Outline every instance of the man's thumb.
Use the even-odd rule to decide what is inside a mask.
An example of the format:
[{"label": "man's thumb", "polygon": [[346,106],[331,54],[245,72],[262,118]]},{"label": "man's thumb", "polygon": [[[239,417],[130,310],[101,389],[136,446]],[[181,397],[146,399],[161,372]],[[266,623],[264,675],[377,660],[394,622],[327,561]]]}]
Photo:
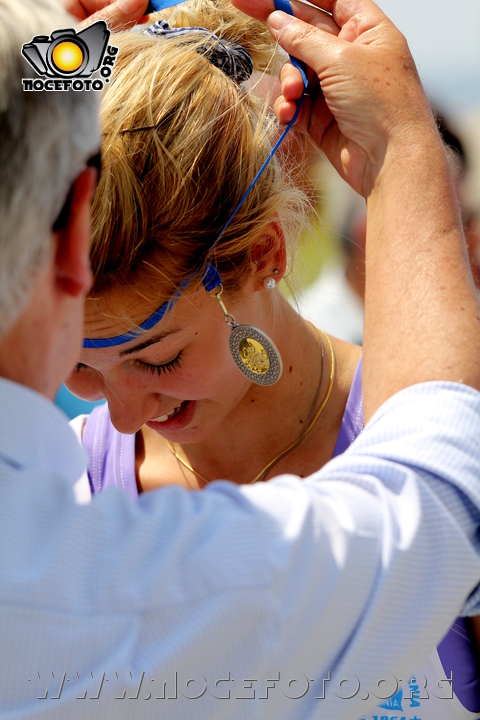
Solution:
[{"label": "man's thumb", "polygon": [[110,30],[118,30],[127,28],[134,24],[143,17],[148,5],[148,0],[117,0],[96,13],[83,22],[80,26],[86,26],[100,20],[106,21]]},{"label": "man's thumb", "polygon": [[330,65],[328,61],[335,43],[341,43],[345,42],[329,32],[313,26],[281,11],[275,11],[267,17],[266,21],[269,29],[273,36],[284,50],[293,57],[305,63],[319,75]]}]

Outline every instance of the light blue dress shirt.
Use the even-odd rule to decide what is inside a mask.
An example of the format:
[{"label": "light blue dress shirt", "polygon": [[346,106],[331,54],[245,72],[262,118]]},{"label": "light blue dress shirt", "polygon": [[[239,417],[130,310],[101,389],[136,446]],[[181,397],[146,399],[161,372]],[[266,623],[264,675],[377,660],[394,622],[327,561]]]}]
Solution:
[{"label": "light blue dress shirt", "polygon": [[115,490],[104,491],[89,505],[76,505],[72,487],[84,468],[83,453],[60,411],[35,392],[0,379],[0,720],[31,717],[58,720],[126,718],[241,719],[357,718],[376,704],[382,679],[405,680],[406,669],[419,666],[459,612],[480,613],[480,570],[478,529],[480,525],[480,393],[450,383],[427,383],[406,390],[387,401],[347,452],[304,481],[288,475],[266,483],[242,487],[220,481],[197,493],[171,486],[143,495],[137,503]]}]

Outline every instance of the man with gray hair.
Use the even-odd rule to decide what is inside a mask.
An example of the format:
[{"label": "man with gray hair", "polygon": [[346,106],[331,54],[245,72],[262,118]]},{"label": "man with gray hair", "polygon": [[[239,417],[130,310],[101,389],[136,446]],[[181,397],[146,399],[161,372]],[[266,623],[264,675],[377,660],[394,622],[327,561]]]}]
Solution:
[{"label": "man with gray hair", "polygon": [[[34,14],[22,3],[1,3],[0,43],[2,48],[0,111],[2,118],[0,145],[2,169],[2,182],[0,186],[0,203],[2,222],[0,229],[0,335],[5,335],[27,303],[37,274],[52,254],[52,227],[60,234],[65,231],[64,221],[68,216],[67,203],[88,200],[92,190],[94,172],[84,173],[88,158],[99,152],[99,134],[97,116],[98,97],[95,93],[23,92],[22,79],[35,75],[17,51],[36,34],[50,32],[54,16],[59,26],[71,24],[71,18],[44,0],[38,0]],[[66,247],[60,254],[66,258],[69,251]],[[79,284],[88,284],[88,273]],[[79,286],[77,296],[86,289]],[[67,358],[66,367],[73,361]]]},{"label": "man with gray hair", "polygon": [[[336,121],[348,113],[352,144],[359,131],[366,142],[384,142],[384,158],[376,147],[349,159],[352,177],[359,178],[359,163],[381,162],[369,193],[369,224],[383,223],[384,231],[368,240],[373,263],[368,271],[364,390],[368,426],[347,452],[306,480],[287,475],[254,487],[215,482],[199,493],[172,486],[141,496],[137,504],[117,491],[103,493],[86,507],[75,503],[73,487],[84,468],[84,456],[63,416],[49,401],[76,360],[82,334],[83,299],[91,284],[88,258],[90,203],[94,191],[99,137],[93,92],[24,92],[22,81],[30,71],[20,50],[33,36],[72,26],[72,20],[51,0],[0,0],[0,635],[0,719],[35,717],[58,719],[124,717],[227,718],[356,718],[377,699],[369,694],[388,673],[402,673],[423,661],[461,608],[472,615],[480,612],[478,527],[480,523],[478,433],[480,426],[478,307],[475,294],[464,281],[466,269],[461,224],[445,157],[424,108],[424,95],[414,78],[402,37],[370,0],[317,0],[321,9],[334,11],[340,24],[350,21],[353,3],[371,40],[380,29],[387,52],[391,90],[387,105],[357,68],[359,59],[355,44],[338,39],[332,14],[294,6],[299,19],[279,39],[319,72],[350,84]],[[67,5],[81,20],[97,7],[105,19],[139,19],[147,5],[137,0],[126,11],[125,0],[68,0]],[[399,283],[412,282],[419,288],[419,313],[398,311],[395,289],[382,273]],[[364,691],[339,704],[335,689],[355,673]],[[238,5],[274,22],[270,0],[236,0]],[[368,74],[384,72],[382,50],[368,43]],[[416,162],[413,176],[401,142],[405,122]],[[429,274],[411,264],[409,252],[429,254]],[[314,140],[325,120],[309,99]],[[398,213],[382,211],[393,202],[410,209],[398,228]],[[374,133],[362,132],[366,106]],[[296,685],[303,678],[311,688],[298,697]],[[429,298],[431,276],[443,293]],[[295,92],[295,77],[289,76],[290,92]],[[331,162],[342,165],[330,147]]]}]

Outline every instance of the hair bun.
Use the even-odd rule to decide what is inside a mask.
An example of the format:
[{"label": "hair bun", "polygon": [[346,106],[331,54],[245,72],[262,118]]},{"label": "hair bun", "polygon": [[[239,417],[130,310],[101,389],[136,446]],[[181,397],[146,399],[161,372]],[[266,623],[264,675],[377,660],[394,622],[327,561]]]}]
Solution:
[{"label": "hair bun", "polygon": [[144,33],[160,37],[197,35],[204,34],[213,42],[207,45],[201,45],[195,48],[198,53],[202,54],[215,66],[221,70],[229,77],[238,83],[248,80],[254,69],[253,60],[247,50],[237,43],[227,42],[220,39],[206,28],[194,27],[171,28],[165,20],[158,20],[153,24]]}]

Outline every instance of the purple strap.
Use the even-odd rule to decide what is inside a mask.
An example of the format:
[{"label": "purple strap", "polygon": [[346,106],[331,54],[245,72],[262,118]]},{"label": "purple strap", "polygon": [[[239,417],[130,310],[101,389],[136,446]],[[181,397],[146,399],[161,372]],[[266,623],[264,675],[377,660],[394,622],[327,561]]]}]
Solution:
[{"label": "purple strap", "polygon": [[470,630],[468,619],[464,617],[458,617],[451,627],[447,634],[438,646],[437,651],[447,679],[452,678],[453,682],[453,691],[464,707],[471,712],[476,713],[480,712],[480,680],[475,655],[473,650],[475,642]]},{"label": "purple strap", "polygon": [[107,488],[113,487],[122,491],[134,499],[138,499],[138,492],[135,473],[135,434],[129,435],[119,433],[114,427],[111,422],[107,403],[96,407],[88,417],[84,427],[83,438],[83,445],[89,456],[88,473],[91,491],[93,495]]},{"label": "purple strap", "polygon": [[353,379],[346,405],[339,433],[335,447],[333,457],[336,457],[344,452],[361,432],[364,428],[363,402],[362,387],[362,356],[358,363]]}]

